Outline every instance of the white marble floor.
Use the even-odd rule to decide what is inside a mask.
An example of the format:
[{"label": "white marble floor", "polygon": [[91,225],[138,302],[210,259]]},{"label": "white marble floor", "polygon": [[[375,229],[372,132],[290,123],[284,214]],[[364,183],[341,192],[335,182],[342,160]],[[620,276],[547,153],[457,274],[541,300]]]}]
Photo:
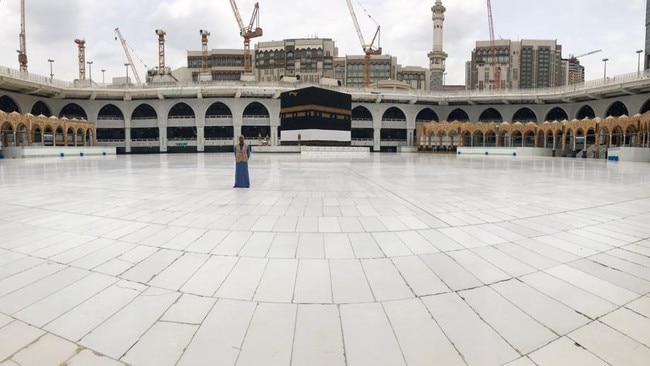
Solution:
[{"label": "white marble floor", "polygon": [[462,365],[475,366],[648,365],[650,361],[650,165],[563,158],[477,158],[415,154],[373,154],[367,157],[302,157],[296,154],[254,154],[251,164],[252,189],[233,189],[232,154],[196,154],[0,161],[0,365],[250,365],[335,366]]}]

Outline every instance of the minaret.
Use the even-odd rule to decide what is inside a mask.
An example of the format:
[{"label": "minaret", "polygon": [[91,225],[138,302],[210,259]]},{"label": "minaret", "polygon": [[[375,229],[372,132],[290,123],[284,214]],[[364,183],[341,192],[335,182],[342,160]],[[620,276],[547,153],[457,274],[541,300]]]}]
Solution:
[{"label": "minaret", "polygon": [[444,14],[446,9],[442,4],[442,0],[436,0],[435,5],[431,8],[432,12],[433,26],[433,44],[432,51],[428,55],[430,62],[430,90],[438,90],[442,89],[445,70],[445,62],[448,55],[443,50],[443,32]]}]

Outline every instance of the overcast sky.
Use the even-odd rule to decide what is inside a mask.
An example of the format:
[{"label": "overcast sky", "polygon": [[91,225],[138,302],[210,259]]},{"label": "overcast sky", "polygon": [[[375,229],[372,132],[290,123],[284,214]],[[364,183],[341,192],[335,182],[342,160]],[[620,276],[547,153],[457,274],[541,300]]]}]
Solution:
[{"label": "overcast sky", "polygon": [[[158,48],[155,28],[166,30],[166,65],[175,68],[186,66],[186,50],[201,50],[199,29],[210,30],[209,48],[243,48],[236,21],[228,0],[100,0],[26,0],[26,23],[28,66],[30,73],[50,75],[49,59],[54,59],[54,78],[70,81],[78,77],[76,38],[86,39],[86,59],[93,62],[92,68],[93,80],[102,81],[101,69],[106,69],[105,76],[107,82],[114,76],[124,76],[126,58],[120,43],[114,39],[114,28],[119,27],[128,44],[135,52],[133,56],[140,75],[144,80],[145,70],[158,65]],[[599,49],[603,51],[580,59],[586,69],[586,80],[603,78],[603,58],[607,58],[607,76],[637,72],[637,50],[644,49],[646,0],[492,0],[496,39],[556,39],[563,47],[563,56],[578,55]],[[252,49],[255,42],[310,37],[333,38],[339,50],[339,56],[363,54],[345,0],[316,1],[294,0],[260,0],[260,26],[264,31],[264,36],[253,40]],[[432,30],[431,9],[436,0],[352,0],[364,35],[369,41],[376,27],[367,13],[381,25],[381,44],[385,54],[396,56],[401,65],[428,67],[427,53],[432,49]],[[464,84],[464,62],[469,59],[476,41],[489,39],[486,0],[442,0],[446,10],[444,28],[444,49],[448,54],[446,84]],[[20,0],[0,0],[0,65],[18,69],[17,53],[20,29]],[[237,0],[244,23],[248,24],[255,0]]]}]

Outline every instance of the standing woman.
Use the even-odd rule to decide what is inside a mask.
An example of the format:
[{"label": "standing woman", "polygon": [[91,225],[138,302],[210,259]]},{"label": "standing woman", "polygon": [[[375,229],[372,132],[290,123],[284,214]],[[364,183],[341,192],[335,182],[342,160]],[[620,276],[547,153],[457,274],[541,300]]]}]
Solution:
[{"label": "standing woman", "polygon": [[235,145],[234,151],[235,155],[236,166],[235,171],[235,183],[233,188],[250,188],[250,183],[248,167],[248,160],[250,156],[251,152],[251,147],[245,143],[243,135],[239,135],[239,144]]}]

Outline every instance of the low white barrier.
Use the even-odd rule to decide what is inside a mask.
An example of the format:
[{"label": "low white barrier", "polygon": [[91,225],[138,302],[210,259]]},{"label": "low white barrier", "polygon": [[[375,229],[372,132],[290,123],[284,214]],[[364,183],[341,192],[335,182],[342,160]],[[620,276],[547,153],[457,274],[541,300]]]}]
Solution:
[{"label": "low white barrier", "polygon": [[97,156],[116,155],[116,147],[102,146],[88,146],[70,147],[58,146],[54,147],[26,146],[24,147],[4,147],[2,151],[4,158],[29,158],[52,157],[72,157]]}]

